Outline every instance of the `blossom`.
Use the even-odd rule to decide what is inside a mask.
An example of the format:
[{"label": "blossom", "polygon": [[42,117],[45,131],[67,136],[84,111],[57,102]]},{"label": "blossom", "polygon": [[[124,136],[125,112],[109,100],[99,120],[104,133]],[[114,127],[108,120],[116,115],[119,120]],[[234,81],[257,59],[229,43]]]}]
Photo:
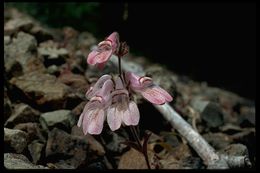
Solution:
[{"label": "blossom", "polygon": [[107,116],[107,121],[109,126],[112,131],[119,129],[122,123],[128,126],[133,125],[137,125],[139,121],[140,117],[138,108],[135,102],[134,101],[130,101],[129,94],[125,87],[124,86],[122,81],[120,77],[118,77],[116,81],[116,84],[115,89],[112,93],[112,105],[108,107]]},{"label": "blossom", "polygon": [[[78,127],[83,127],[83,131],[86,136],[87,133],[92,134],[100,134],[103,128],[103,124],[105,119],[106,110],[107,108],[111,103],[111,96],[110,94],[113,89],[113,84],[112,80],[107,78],[107,76],[105,76],[97,82],[99,86],[94,86],[92,90],[88,93],[90,96],[91,91],[92,92],[93,96],[85,106],[77,124]],[[100,86],[102,82],[103,83],[102,87],[98,90],[95,89]]]},{"label": "blossom", "polygon": [[98,48],[94,50],[89,54],[87,59],[87,63],[91,65],[97,65],[99,69],[103,69],[104,66],[109,59],[112,55],[114,53],[118,52],[119,46],[119,36],[117,32],[113,32],[110,36],[103,41],[98,44]]},{"label": "blossom", "polygon": [[130,72],[126,72],[125,76],[127,81],[128,82],[131,89],[136,92],[141,94],[145,99],[154,104],[158,104],[159,105],[163,104],[167,102],[171,102],[173,99],[170,94],[159,86],[153,83],[152,78],[143,76],[144,77],[140,77]]}]

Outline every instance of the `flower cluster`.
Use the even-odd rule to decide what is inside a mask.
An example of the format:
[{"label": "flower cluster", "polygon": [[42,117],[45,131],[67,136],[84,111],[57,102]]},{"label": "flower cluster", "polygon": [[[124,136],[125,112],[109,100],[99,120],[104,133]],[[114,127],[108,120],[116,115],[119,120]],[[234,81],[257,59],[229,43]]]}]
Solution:
[{"label": "flower cluster", "polygon": [[[98,79],[98,81],[86,92],[86,98],[90,100],[85,106],[77,124],[80,128],[82,126],[84,134],[100,134],[103,128],[103,124],[106,119],[109,126],[112,131],[119,129],[122,124],[129,126],[131,125],[136,126],[139,122],[140,116],[137,104],[133,100],[132,94],[136,93],[140,93],[145,99],[154,104],[163,104],[172,101],[172,97],[164,89],[153,83],[152,79],[144,76],[142,77],[138,76],[131,72],[126,72],[114,78],[110,75],[104,75]],[[105,64],[113,54],[117,55],[119,59],[128,52],[128,46],[124,43],[119,43],[119,37],[117,32],[114,32],[106,39],[98,44],[98,48],[92,51],[87,58],[87,62],[92,65],[97,65],[101,70]]]}]

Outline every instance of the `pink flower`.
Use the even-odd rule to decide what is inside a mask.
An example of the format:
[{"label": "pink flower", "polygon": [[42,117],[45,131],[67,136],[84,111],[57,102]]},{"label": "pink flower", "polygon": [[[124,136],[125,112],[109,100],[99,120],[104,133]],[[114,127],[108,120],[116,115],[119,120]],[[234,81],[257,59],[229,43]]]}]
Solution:
[{"label": "pink flower", "polygon": [[117,32],[113,32],[110,36],[103,41],[98,44],[98,48],[94,50],[89,54],[87,59],[87,63],[93,65],[97,65],[99,69],[103,69],[103,68],[105,64],[109,59],[112,55],[112,54],[117,52],[118,51],[119,43],[119,36]]},{"label": "pink flower", "polygon": [[173,98],[172,98],[170,94],[163,89],[157,85],[154,84],[151,78],[143,76],[144,77],[140,77],[130,72],[127,72],[125,76],[126,77],[126,81],[129,82],[130,88],[134,91],[138,93],[142,93],[140,94],[151,103],[160,105],[165,103],[166,102],[171,102]]},{"label": "pink flower", "polygon": [[107,116],[107,121],[109,126],[112,131],[119,129],[122,123],[128,126],[133,125],[137,125],[139,121],[140,117],[138,108],[135,102],[134,101],[130,101],[128,91],[126,90],[120,77],[118,77],[116,81],[116,84],[115,89],[112,93],[112,105],[108,107]]},{"label": "pink flower", "polygon": [[[88,95],[92,94],[94,95],[87,104],[86,104],[82,113],[80,116],[77,126],[79,127],[83,126],[83,131],[86,136],[87,133],[92,134],[100,134],[103,128],[103,124],[105,119],[105,112],[107,108],[111,103],[111,96],[110,94],[113,89],[113,83],[111,79],[108,79],[105,75],[105,77],[97,82],[99,85],[93,87],[92,91],[89,92]],[[102,87],[98,90],[97,87],[101,87],[100,86]],[[102,81],[103,85],[101,86]],[[105,78],[106,80],[103,79]]]}]

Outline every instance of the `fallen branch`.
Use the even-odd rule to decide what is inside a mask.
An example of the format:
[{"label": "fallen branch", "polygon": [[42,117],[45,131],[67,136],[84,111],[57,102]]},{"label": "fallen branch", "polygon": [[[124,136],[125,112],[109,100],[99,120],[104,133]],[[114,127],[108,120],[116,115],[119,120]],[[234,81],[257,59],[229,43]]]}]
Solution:
[{"label": "fallen branch", "polygon": [[[208,169],[226,169],[233,168],[250,167],[251,165],[250,161],[247,156],[237,156],[219,155],[215,152],[214,148],[210,146],[204,138],[191,127],[191,125],[184,120],[167,102],[166,104],[162,105],[154,105],[154,106],[175,129],[189,142],[190,146],[194,149],[204,162]],[[128,62],[124,60],[124,63],[123,70],[130,71],[139,74],[143,74],[145,73],[143,69],[137,64],[133,62],[128,63]],[[112,63],[116,65],[117,65],[117,59],[115,58],[111,58]]]}]

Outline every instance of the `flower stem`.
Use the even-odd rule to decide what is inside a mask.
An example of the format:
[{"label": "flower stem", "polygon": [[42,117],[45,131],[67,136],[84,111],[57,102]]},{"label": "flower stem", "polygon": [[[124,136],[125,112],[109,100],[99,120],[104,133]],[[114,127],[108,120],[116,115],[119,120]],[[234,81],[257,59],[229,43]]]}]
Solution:
[{"label": "flower stem", "polygon": [[132,126],[130,126],[130,129],[132,133],[140,148],[142,152],[142,153],[144,156],[148,169],[151,169],[148,158],[148,156],[147,152],[144,152],[143,149],[144,147],[142,145],[137,133],[136,129]]}]

